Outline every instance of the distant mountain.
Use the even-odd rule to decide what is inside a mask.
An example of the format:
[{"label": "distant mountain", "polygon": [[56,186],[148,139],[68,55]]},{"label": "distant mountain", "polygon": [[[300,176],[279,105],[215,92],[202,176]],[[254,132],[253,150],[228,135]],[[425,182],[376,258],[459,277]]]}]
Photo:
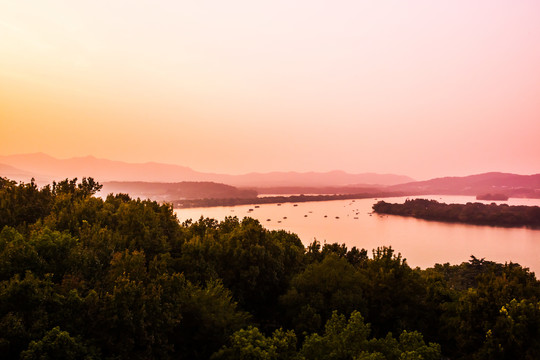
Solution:
[{"label": "distant mountain", "polygon": [[[145,163],[130,163],[96,158],[92,156],[63,159],[58,159],[42,153],[0,156],[0,176],[19,181],[28,181],[34,176],[40,185],[67,178],[93,177],[113,192],[121,191],[137,194],[145,193],[154,196],[177,196],[181,198],[195,198],[188,191],[203,197],[222,197],[219,193],[234,195],[242,194],[242,190],[222,187],[227,185],[255,189],[261,193],[287,194],[294,193],[313,194],[322,193],[343,194],[348,193],[386,191],[405,193],[412,195],[433,194],[464,195],[503,194],[512,197],[525,197],[540,198],[540,174],[530,175],[520,175],[497,172],[493,172],[462,177],[445,177],[422,181],[416,181],[403,175],[365,173],[361,174],[350,174],[343,171],[319,172],[286,172],[252,173],[241,175],[216,174],[199,172],[184,166],[151,162]],[[222,183],[213,185],[187,185],[188,182]],[[131,189],[130,191],[121,190],[120,186]],[[183,190],[178,187],[184,181]],[[241,195],[253,196],[253,192]]]},{"label": "distant mountain", "polygon": [[0,175],[1,177],[5,177],[11,180],[18,181],[28,182],[30,181],[32,177],[36,178],[36,174],[22,170],[17,168],[10,165],[2,164],[0,164]]},{"label": "distant mountain", "polygon": [[286,195],[295,194],[313,195],[346,194],[368,194],[370,193],[377,194],[384,190],[386,187],[378,186],[339,186],[331,187],[323,186],[325,187],[285,186],[282,187],[279,186],[275,187],[260,187],[254,188],[258,194]]},{"label": "distant mountain", "polygon": [[126,193],[135,198],[147,198],[152,200],[169,202],[186,199],[203,199],[207,198],[216,199],[221,199],[238,198],[245,199],[257,197],[257,192],[253,190],[239,189],[235,187],[228,185],[211,182],[183,182],[173,183],[139,182],[105,182],[100,192],[104,196],[111,193]]},{"label": "distant mountain", "polygon": [[96,158],[92,156],[63,159],[58,159],[42,153],[0,156],[0,163],[16,167],[32,174],[39,174],[41,179],[46,182],[60,179],[78,177],[93,177],[100,182],[115,181],[173,182],[190,181],[206,181],[223,183],[235,186],[250,187],[303,186],[313,187],[358,185],[392,185],[412,181],[413,179],[406,176],[387,174],[366,173],[362,174],[350,174],[343,171],[321,172],[309,172],[303,173],[289,172],[253,173],[241,175],[229,175],[198,172],[183,166],[151,162],[147,163],[130,163]]},{"label": "distant mountain", "polygon": [[160,182],[205,180],[203,173],[199,173],[189,168],[176,165],[172,165],[153,163],[152,162],[141,164],[130,163],[96,158],[92,156],[82,157],[78,157],[67,159],[58,159],[42,153],[31,154],[0,156],[0,163],[11,165],[31,173],[41,174],[41,177],[49,181],[77,177],[92,177],[101,182],[118,180],[125,181],[151,181]]},{"label": "distant mountain", "polygon": [[335,186],[362,187],[367,185],[372,186],[385,186],[412,181],[413,179],[407,176],[390,174],[378,174],[372,173],[352,174],[341,171],[333,171],[329,172],[304,172],[306,173],[293,172],[248,173],[250,174],[233,176],[229,183],[238,186],[277,187],[327,187]]},{"label": "distant mountain", "polygon": [[500,194],[504,194],[510,197],[523,197],[540,198],[540,174],[528,175],[519,175],[507,173],[494,172],[486,173],[462,177],[446,177],[433,179],[425,181],[412,182],[388,187],[388,190],[404,192],[411,194],[435,194],[458,195],[475,195],[495,193]]}]

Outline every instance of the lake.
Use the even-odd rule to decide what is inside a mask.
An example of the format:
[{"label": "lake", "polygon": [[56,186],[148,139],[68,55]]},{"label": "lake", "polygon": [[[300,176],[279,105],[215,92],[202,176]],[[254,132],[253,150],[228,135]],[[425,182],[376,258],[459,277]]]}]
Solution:
[{"label": "lake", "polygon": [[[315,238],[322,243],[344,243],[349,248],[354,246],[367,249],[370,256],[372,249],[382,246],[391,246],[405,258],[410,266],[423,268],[430,267],[437,263],[446,263],[457,264],[469,260],[471,255],[488,260],[500,262],[516,262],[538,274],[540,270],[540,230],[521,228],[506,228],[437,222],[398,216],[372,214],[372,205],[378,201],[374,199],[357,199],[316,202],[250,205],[226,207],[175,209],[178,219],[182,222],[188,219],[198,220],[201,216],[222,220],[227,216],[236,216],[241,219],[247,216],[258,219],[265,228],[273,230],[283,229],[298,234],[304,245],[309,245]],[[447,203],[459,203],[476,202],[475,197],[463,196],[437,196],[418,196]],[[540,199],[511,199],[506,204],[517,205],[540,206]],[[407,197],[379,199],[388,202],[403,203]],[[489,204],[493,201],[477,201]]]}]

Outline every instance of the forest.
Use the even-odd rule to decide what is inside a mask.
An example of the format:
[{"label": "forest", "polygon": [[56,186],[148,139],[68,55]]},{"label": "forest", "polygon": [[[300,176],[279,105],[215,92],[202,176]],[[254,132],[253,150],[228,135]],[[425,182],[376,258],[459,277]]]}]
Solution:
[{"label": "forest", "polygon": [[457,204],[450,204],[440,203],[434,200],[418,199],[407,200],[402,204],[394,204],[381,201],[372,206],[375,213],[408,216],[429,220],[485,225],[511,227],[523,227],[540,228],[540,207],[536,206],[510,206],[506,204],[497,205],[496,203],[487,204],[477,203]]},{"label": "forest", "polygon": [[316,241],[305,247],[295,234],[283,231],[268,231],[255,219],[230,217],[220,222],[207,218],[179,223],[170,205],[147,200],[133,199],[125,194],[111,194],[103,199],[92,196],[102,187],[93,178],[68,179],[40,188],[33,182],[19,183],[0,177],[0,353],[4,359],[328,359],[398,360],[473,359],[537,359],[540,352],[540,283],[529,269],[514,263],[501,264],[473,256],[459,265],[437,264],[427,269],[411,268],[401,254],[389,247],[368,250],[337,244],[322,244]]}]

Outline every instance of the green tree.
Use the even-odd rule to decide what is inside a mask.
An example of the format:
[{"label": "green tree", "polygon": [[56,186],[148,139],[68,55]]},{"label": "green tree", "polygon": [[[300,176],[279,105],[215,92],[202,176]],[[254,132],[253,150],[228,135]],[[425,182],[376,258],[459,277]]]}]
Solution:
[{"label": "green tree", "polygon": [[23,276],[16,274],[11,279],[0,282],[0,343],[6,352],[8,358],[16,358],[27,346],[28,342],[41,336],[50,326],[51,316],[62,307],[61,298],[55,296],[54,287],[50,276],[41,280],[29,271]]},{"label": "green tree", "polygon": [[488,330],[481,350],[478,357],[484,359],[521,359],[532,360],[537,358],[540,353],[540,302],[525,300],[518,301],[514,299],[508,304],[502,307],[496,319],[493,329]]},{"label": "green tree", "polygon": [[23,235],[13,228],[5,226],[0,232],[0,280],[7,280],[11,278],[15,275],[23,275],[28,271],[32,271],[37,273],[41,273],[43,269],[43,262],[35,248],[35,247],[26,240]]},{"label": "green tree", "polygon": [[82,340],[72,337],[68,332],[60,330],[59,327],[55,327],[47,332],[41,340],[37,341],[32,341],[29,345],[28,349],[21,353],[21,360],[69,360],[78,359],[85,360],[100,359],[93,350],[91,350],[80,341]]},{"label": "green tree", "polygon": [[365,285],[364,289],[367,306],[366,317],[371,324],[375,336],[379,337],[384,336],[387,332],[398,333],[406,329],[422,329],[426,326],[423,322],[423,316],[425,309],[426,287],[418,271],[411,269],[400,253],[396,255],[391,247],[382,247],[373,251],[373,259],[367,262],[365,267],[362,271]]},{"label": "green tree", "polygon": [[265,337],[257,327],[248,327],[247,329],[243,329],[236,332],[230,337],[230,345],[224,347],[220,350],[212,355],[211,360],[223,360],[227,359],[236,360],[291,360],[297,358],[296,345],[296,336],[293,331],[285,331],[281,329],[275,330],[271,337]]},{"label": "green tree", "polygon": [[186,241],[182,247],[182,253],[177,270],[184,272],[187,278],[198,283],[218,278],[222,280],[224,285],[231,290],[234,297],[242,308],[250,312],[265,323],[274,323],[279,296],[285,292],[291,279],[302,266],[303,246],[297,236],[283,231],[269,231],[263,228],[257,220],[246,218],[240,222],[237,218],[228,218],[220,223],[203,219],[191,224],[189,229],[193,236],[190,240]]},{"label": "green tree", "polygon": [[488,269],[476,277],[477,286],[463,291],[448,317],[449,327],[449,336],[455,339],[457,352],[463,354],[469,354],[477,352],[483,345],[487,331],[493,328],[501,308],[515,299],[519,301],[528,299],[534,301],[538,301],[538,292],[540,288],[540,284],[530,272],[516,264],[505,264],[487,265]]},{"label": "green tree", "polygon": [[329,254],[321,261],[308,265],[304,271],[293,278],[289,290],[280,299],[283,308],[288,321],[298,333],[319,331],[334,310],[344,313],[350,313],[354,310],[365,310],[366,302],[363,289],[367,281],[363,275],[344,258],[339,257],[333,254]]},{"label": "green tree", "polygon": [[33,223],[47,215],[51,209],[52,199],[53,195],[49,186],[47,186],[39,190],[33,179],[27,184],[22,183],[18,184],[5,178],[0,178],[0,228],[7,226],[17,227],[21,226],[25,226]]},{"label": "green tree", "polygon": [[351,315],[348,321],[344,315],[339,315],[335,310],[332,315],[326,323],[323,335],[312,334],[307,337],[301,349],[302,356],[306,359],[318,359],[339,360],[351,359],[361,355],[368,350],[368,337],[370,334],[370,326],[364,323],[364,318],[355,310]]},{"label": "green tree", "polygon": [[421,334],[415,331],[411,332],[403,331],[397,340],[389,334],[383,339],[370,338],[370,325],[365,323],[363,318],[359,312],[354,311],[348,320],[344,316],[334,312],[326,324],[323,335],[312,334],[307,337],[300,351],[301,359],[310,360],[322,359],[343,360],[363,359],[392,360],[436,360],[440,359],[440,348],[438,344],[431,343],[426,345]]}]

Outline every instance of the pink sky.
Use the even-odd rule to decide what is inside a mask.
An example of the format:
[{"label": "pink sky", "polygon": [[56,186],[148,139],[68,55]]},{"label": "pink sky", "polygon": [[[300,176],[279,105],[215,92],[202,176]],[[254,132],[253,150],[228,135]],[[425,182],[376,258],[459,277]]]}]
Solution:
[{"label": "pink sky", "polygon": [[537,0],[509,1],[228,1],[0,1],[0,155],[41,151],[60,158],[89,155],[132,162],[155,161],[185,165],[201,171],[240,173],[253,171],[298,170],[398,173],[421,179],[447,175],[464,175],[489,171],[501,171],[525,174],[540,173],[540,4]]}]

